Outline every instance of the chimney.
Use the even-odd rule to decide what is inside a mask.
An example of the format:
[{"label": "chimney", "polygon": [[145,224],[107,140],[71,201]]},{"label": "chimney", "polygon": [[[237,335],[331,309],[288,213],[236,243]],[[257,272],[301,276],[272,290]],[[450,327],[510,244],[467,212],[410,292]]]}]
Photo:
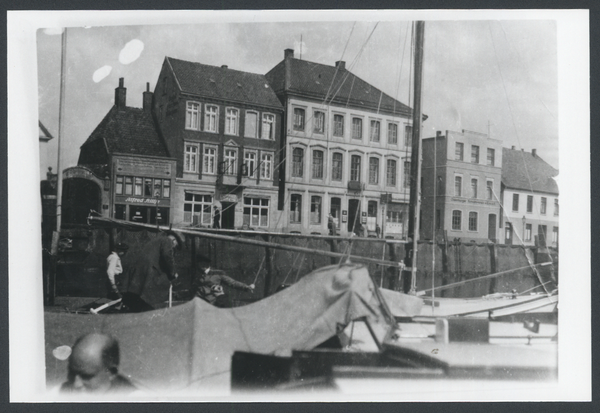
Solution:
[{"label": "chimney", "polygon": [[145,92],[143,92],[143,110],[147,112],[150,112],[151,110],[153,98],[153,92],[151,92],[149,86],[149,82],[147,82],[147,87]]},{"label": "chimney", "polygon": [[513,150],[517,149],[516,148],[514,145],[510,148]]},{"label": "chimney", "polygon": [[126,105],[126,91],[127,89],[123,86],[124,84],[124,78],[119,78],[119,85],[120,86],[115,89],[115,105],[119,108],[124,108]]},{"label": "chimney", "polygon": [[536,149],[532,149],[532,156],[534,156],[535,157],[537,153],[537,150]]},{"label": "chimney", "polygon": [[226,65],[222,65],[221,68],[226,69],[229,67]]},{"label": "chimney", "polygon": [[335,61],[335,66],[341,71],[345,70],[345,61],[337,61],[336,63]]},{"label": "chimney", "polygon": [[285,49],[284,52],[284,59],[293,58],[294,56],[294,50],[292,49]]}]

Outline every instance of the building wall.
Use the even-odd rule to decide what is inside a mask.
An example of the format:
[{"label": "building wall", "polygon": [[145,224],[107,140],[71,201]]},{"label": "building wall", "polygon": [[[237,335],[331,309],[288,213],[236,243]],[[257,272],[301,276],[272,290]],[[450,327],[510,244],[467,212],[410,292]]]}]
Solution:
[{"label": "building wall", "polygon": [[[446,234],[449,239],[460,238],[466,240],[485,241],[499,238],[500,218],[501,160],[502,149],[500,141],[487,138],[487,135],[466,131],[458,132],[446,131],[445,135],[440,135],[436,138],[428,138],[423,141],[421,237],[427,239],[433,239],[433,220],[436,220],[436,232],[438,236]],[[476,163],[471,157],[471,149],[474,145],[479,148],[479,158]],[[457,143],[464,145],[462,160],[457,159],[456,147]],[[493,165],[488,164],[487,151],[490,147],[494,152]],[[459,212],[460,216],[460,225],[453,226],[453,219]],[[461,179],[460,190],[456,188],[457,176]],[[435,169],[433,158],[434,148],[437,148]],[[492,194],[487,191],[487,182],[491,183]],[[434,196],[436,205],[434,210]],[[475,179],[475,185],[471,184]],[[458,224],[458,218],[454,223]]]},{"label": "building wall", "polygon": [[[332,198],[339,198],[342,214],[334,217],[339,227],[339,234],[344,235],[350,231],[349,221],[352,214],[349,205],[349,200],[356,200],[359,205],[362,224],[374,234],[378,225],[389,236],[403,237],[407,219],[406,207],[409,197],[409,185],[404,185],[404,162],[410,162],[410,147],[406,147],[405,127],[411,124],[408,119],[351,108],[324,105],[318,102],[298,97],[291,97],[287,100],[286,113],[287,136],[286,189],[282,231],[309,233],[327,233],[327,217],[332,207]],[[386,211],[381,199],[383,194],[391,194],[394,204],[389,210],[402,211],[402,222],[384,226]],[[361,157],[360,174],[356,190],[350,189],[348,184],[351,179],[351,161],[353,155]],[[294,222],[291,207],[292,195],[302,195],[300,222]],[[342,158],[341,179],[335,180],[333,174],[333,162],[334,154],[340,154]],[[387,179],[387,160],[396,161],[395,183],[388,185]],[[294,160],[294,149],[301,149],[304,155],[303,160],[302,176],[299,176]],[[380,126],[379,142],[371,141],[369,133],[371,121],[378,121]],[[362,139],[352,138],[353,118],[362,119]],[[369,179],[370,172],[369,167],[371,157],[378,160],[378,170],[377,178],[374,182]],[[323,155],[322,178],[314,169],[319,169],[314,163],[314,151],[321,151]],[[321,217],[320,222],[316,218],[315,208],[310,206],[312,197],[321,197]],[[397,143],[390,143],[388,136],[388,126],[391,122],[397,126]],[[304,110],[304,128],[295,127],[295,109]],[[343,134],[336,133],[336,115],[343,117]],[[316,112],[321,112],[324,119],[322,129]],[[369,211],[369,200],[372,206]],[[311,211],[313,216],[311,223]]]},{"label": "building wall", "polygon": [[[558,194],[534,193],[527,191],[506,188],[503,192],[503,202],[505,215],[504,220],[502,243],[520,245],[535,245],[535,240],[537,235],[543,232],[542,226],[546,226],[546,242],[548,246],[558,246],[559,211],[556,205],[558,202]],[[542,201],[543,197],[546,201],[546,210],[542,213]],[[528,209],[528,197],[531,196],[531,210]],[[513,202],[516,194],[517,201]]]},{"label": "building wall", "polygon": [[[249,227],[273,231],[277,222],[277,199],[279,167],[282,158],[280,149],[282,109],[265,107],[248,102],[232,102],[189,95],[180,92],[170,70],[164,66],[154,93],[153,109],[161,131],[171,154],[177,161],[177,170],[173,202],[173,224],[184,226],[212,226],[212,219],[206,213],[192,219],[184,208],[205,208],[207,203],[211,204],[211,217],[215,206],[224,210],[222,214],[234,209],[234,217],[221,217],[221,226],[225,220],[236,228]],[[216,132],[207,131],[205,117],[208,105],[217,107],[217,117]],[[263,139],[263,115],[272,115],[274,119],[272,139]],[[226,130],[227,109],[238,110],[236,133]],[[186,147],[196,147],[196,169],[192,171],[186,167]],[[222,171],[226,150],[234,151],[236,155],[236,167]],[[198,122],[192,125],[187,117],[188,102],[198,105]],[[260,177],[265,154],[271,155],[271,178]],[[250,137],[247,131],[247,118],[256,115],[256,134]],[[215,149],[214,165],[205,165],[204,149]],[[254,168],[246,159],[246,154],[254,154]],[[267,209],[268,219],[262,214]],[[254,215],[258,210],[259,216]]]}]

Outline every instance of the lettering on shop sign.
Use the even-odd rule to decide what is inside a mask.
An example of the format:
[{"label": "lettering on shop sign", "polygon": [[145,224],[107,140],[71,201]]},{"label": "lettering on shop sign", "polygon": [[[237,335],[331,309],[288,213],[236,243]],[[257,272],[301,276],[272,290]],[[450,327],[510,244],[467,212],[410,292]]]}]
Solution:
[{"label": "lettering on shop sign", "polygon": [[136,203],[157,205],[161,203],[161,200],[157,199],[149,198],[139,198],[129,197],[124,201],[127,202]]}]

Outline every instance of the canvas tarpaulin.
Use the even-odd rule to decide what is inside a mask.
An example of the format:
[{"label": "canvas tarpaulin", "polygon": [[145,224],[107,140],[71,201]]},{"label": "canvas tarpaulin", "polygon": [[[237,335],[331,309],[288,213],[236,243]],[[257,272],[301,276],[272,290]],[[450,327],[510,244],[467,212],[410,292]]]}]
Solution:
[{"label": "canvas tarpaulin", "polygon": [[385,331],[385,320],[366,267],[348,264],[340,267],[334,266],[325,267],[304,277],[296,284],[256,303],[231,309],[218,309],[197,298],[180,306],[138,314],[88,315],[60,313],[46,313],[45,320],[46,379],[49,387],[57,385],[66,378],[68,360],[58,361],[52,354],[53,349],[65,345],[71,346],[78,336],[91,332],[103,332],[118,338],[121,349],[120,372],[129,377],[142,389],[153,392],[194,392],[210,388],[229,389],[231,357],[235,350],[268,354],[281,354],[294,350],[310,350],[338,332],[352,320],[364,317],[371,323],[380,327],[380,331]]}]

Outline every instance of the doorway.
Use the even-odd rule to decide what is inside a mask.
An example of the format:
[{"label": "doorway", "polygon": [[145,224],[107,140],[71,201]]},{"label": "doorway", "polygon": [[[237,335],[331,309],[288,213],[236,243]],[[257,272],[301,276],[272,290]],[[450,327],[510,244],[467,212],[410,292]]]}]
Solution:
[{"label": "doorway", "polygon": [[494,214],[489,214],[488,225],[488,239],[494,242],[496,242],[496,215]]},{"label": "doorway", "polygon": [[355,227],[355,223],[360,223],[360,200],[356,199],[349,199],[348,204],[348,231],[349,233],[353,232]]},{"label": "doorway", "polygon": [[221,202],[222,206],[221,217],[221,229],[234,229],[235,225],[235,203],[227,202]]}]

